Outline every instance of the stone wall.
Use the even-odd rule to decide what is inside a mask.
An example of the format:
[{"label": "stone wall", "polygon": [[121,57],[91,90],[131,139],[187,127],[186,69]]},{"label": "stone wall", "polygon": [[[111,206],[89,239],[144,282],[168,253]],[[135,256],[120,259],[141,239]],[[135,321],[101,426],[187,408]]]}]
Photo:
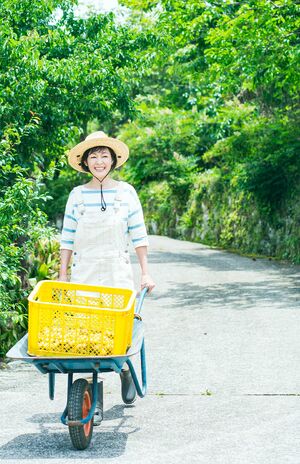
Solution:
[{"label": "stone wall", "polygon": [[189,240],[236,251],[247,254],[259,255],[288,260],[295,263],[300,263],[300,191],[280,205],[266,206],[259,205],[252,194],[238,189],[227,179],[223,179],[217,170],[211,170],[197,176],[194,185],[191,189],[188,202],[184,204],[180,203],[180,198],[176,198],[166,182],[160,183],[154,183],[144,189],[141,196],[149,232]]}]

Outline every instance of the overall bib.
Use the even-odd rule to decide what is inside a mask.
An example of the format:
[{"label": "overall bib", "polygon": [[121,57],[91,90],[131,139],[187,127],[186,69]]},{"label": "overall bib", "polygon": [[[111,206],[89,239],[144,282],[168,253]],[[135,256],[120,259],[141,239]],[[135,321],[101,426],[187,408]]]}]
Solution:
[{"label": "overall bib", "polygon": [[133,274],[129,254],[127,237],[124,232],[124,220],[121,215],[121,204],[123,189],[122,182],[119,182],[114,200],[113,213],[111,210],[101,211],[100,207],[86,208],[83,201],[82,186],[76,187],[75,191],[76,201],[78,205],[79,217],[75,237],[73,253],[73,260],[71,270],[71,282],[82,283],[103,286],[127,288],[134,289]]}]

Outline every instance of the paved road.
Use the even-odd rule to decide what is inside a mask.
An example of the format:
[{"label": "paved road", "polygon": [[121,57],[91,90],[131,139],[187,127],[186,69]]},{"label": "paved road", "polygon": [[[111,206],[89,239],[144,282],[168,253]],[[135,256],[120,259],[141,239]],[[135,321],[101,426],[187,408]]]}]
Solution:
[{"label": "paved road", "polygon": [[146,325],[149,386],[149,395],[132,406],[123,406],[120,399],[118,375],[110,374],[105,375],[105,419],[101,427],[94,430],[93,440],[89,449],[81,452],[72,449],[67,430],[58,420],[64,407],[66,389],[65,375],[58,376],[55,401],[51,402],[47,396],[47,377],[28,366],[17,362],[0,371],[1,428],[0,437],[0,461],[7,463],[79,463],[89,458],[89,463],[156,464],[296,464],[300,463],[300,413],[299,326],[300,312],[299,279],[300,267],[281,264],[266,260],[253,260],[188,242],[183,242],[161,237],[152,237],[151,270],[157,282],[156,292],[144,304],[144,318]]}]

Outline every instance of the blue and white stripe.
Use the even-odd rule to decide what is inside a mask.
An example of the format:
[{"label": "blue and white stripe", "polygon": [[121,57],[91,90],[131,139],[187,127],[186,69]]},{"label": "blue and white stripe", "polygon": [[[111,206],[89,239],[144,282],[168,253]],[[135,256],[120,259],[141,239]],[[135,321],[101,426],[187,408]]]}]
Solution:
[{"label": "blue and white stripe", "polygon": [[[141,205],[137,194],[134,188],[129,183],[124,183],[122,202],[120,204],[122,217],[124,224],[124,234],[129,237],[134,247],[144,246],[148,246],[148,239]],[[61,248],[66,249],[73,250],[74,242],[76,231],[77,223],[80,216],[78,209],[78,205],[75,201],[76,196],[73,189],[69,196],[66,207],[61,238]],[[84,206],[93,212],[98,207],[101,215],[100,206],[101,208],[100,197],[100,190],[94,190],[83,187],[82,191]],[[103,189],[103,193],[107,207],[107,213],[114,213],[114,200],[116,193],[116,189]]]}]

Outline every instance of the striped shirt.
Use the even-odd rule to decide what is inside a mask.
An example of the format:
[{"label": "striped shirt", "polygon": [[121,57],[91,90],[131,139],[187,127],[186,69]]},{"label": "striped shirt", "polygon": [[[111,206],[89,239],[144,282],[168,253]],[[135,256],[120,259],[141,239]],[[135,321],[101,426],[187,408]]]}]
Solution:
[{"label": "striped shirt", "polygon": [[[141,204],[135,190],[130,184],[123,182],[121,209],[121,214],[124,226],[123,228],[126,238],[130,239],[134,247],[145,246],[149,245]],[[80,215],[76,201],[76,196],[73,188],[70,194],[66,206],[60,244],[60,249],[66,249],[73,250],[74,242],[78,220]],[[84,186],[82,188],[82,195],[85,208],[91,211],[96,211],[101,215],[101,203],[100,190],[89,189]],[[103,193],[107,208],[106,214],[108,213],[115,214],[114,209],[114,202],[117,189],[113,188],[110,189],[103,189]]]}]

